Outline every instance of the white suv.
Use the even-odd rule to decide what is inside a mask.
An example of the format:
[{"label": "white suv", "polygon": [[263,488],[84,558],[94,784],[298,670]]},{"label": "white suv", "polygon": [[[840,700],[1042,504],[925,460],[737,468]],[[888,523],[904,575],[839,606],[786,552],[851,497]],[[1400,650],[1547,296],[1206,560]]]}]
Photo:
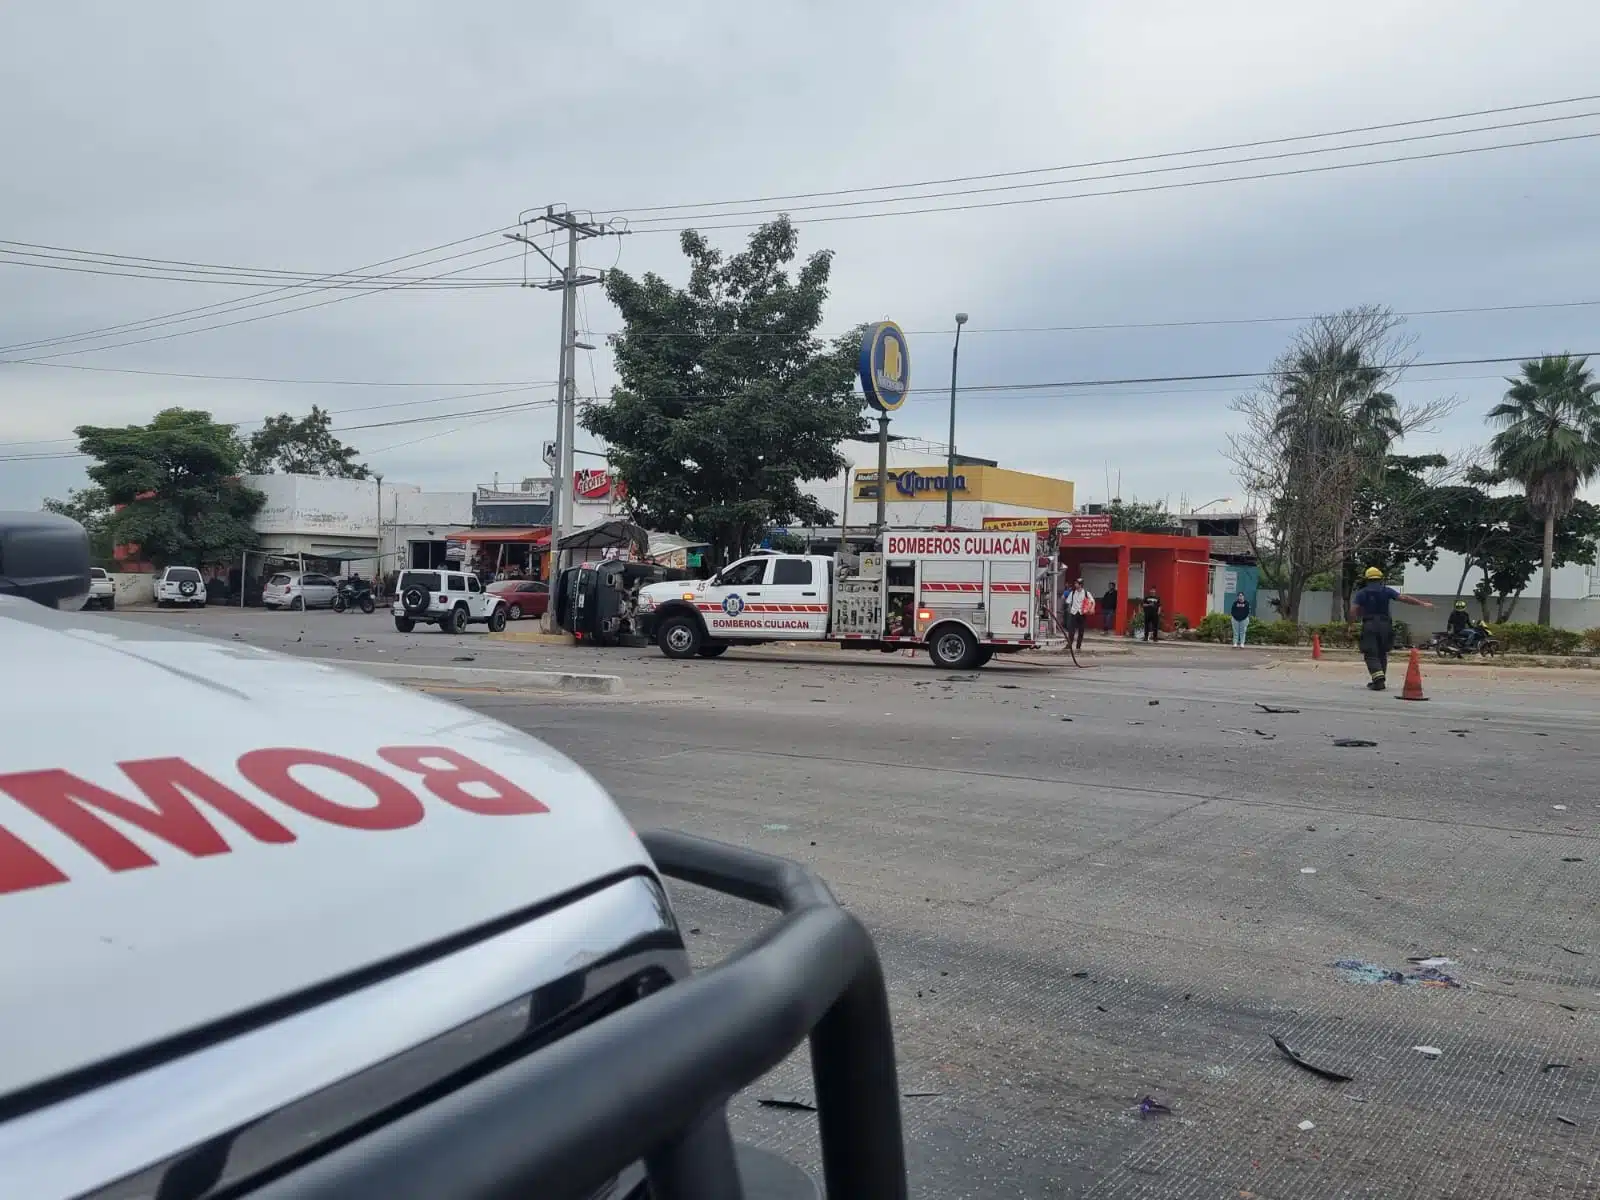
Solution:
[{"label": "white suv", "polygon": [[102,568],[92,567],[90,573],[90,589],[85,608],[98,607],[109,611],[115,609],[115,584],[108,572]]},{"label": "white suv", "polygon": [[475,574],[450,570],[410,570],[402,573],[396,585],[396,594],[392,609],[397,630],[404,633],[411,632],[418,623],[433,623],[446,632],[461,633],[469,623],[486,623],[491,632],[499,632],[505,628],[509,608],[502,597],[486,592]]},{"label": "white suv", "polygon": [[205,606],[207,599],[206,585],[199,571],[193,567],[177,566],[167,566],[157,574],[154,581],[154,594],[157,605],[163,607],[179,604]]}]

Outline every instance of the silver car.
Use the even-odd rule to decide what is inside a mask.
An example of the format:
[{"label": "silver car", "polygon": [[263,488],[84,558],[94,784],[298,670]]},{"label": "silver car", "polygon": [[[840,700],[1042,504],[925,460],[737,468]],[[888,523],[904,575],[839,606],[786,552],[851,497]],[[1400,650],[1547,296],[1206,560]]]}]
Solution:
[{"label": "silver car", "polygon": [[332,607],[338,586],[330,576],[314,572],[279,572],[270,577],[263,588],[262,603],[269,609],[286,609],[297,610],[320,607]]}]

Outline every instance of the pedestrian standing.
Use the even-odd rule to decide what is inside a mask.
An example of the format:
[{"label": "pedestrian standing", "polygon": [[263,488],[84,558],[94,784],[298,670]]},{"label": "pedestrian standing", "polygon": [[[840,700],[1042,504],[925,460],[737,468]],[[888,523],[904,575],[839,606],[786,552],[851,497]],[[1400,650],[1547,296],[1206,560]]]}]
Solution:
[{"label": "pedestrian standing", "polygon": [[1159,638],[1161,615],[1161,603],[1159,595],[1152,589],[1145,597],[1143,603],[1143,637],[1145,641],[1159,642]]},{"label": "pedestrian standing", "polygon": [[1067,642],[1069,646],[1082,649],[1088,613],[1088,609],[1092,607],[1092,600],[1081,578],[1075,580],[1071,587],[1064,593],[1064,612]]},{"label": "pedestrian standing", "polygon": [[1369,675],[1368,689],[1378,691],[1385,690],[1388,655],[1393,650],[1394,636],[1390,607],[1393,601],[1432,609],[1431,602],[1404,594],[1385,584],[1383,571],[1376,566],[1367,568],[1364,577],[1367,583],[1352,595],[1349,613],[1351,619],[1361,621],[1360,647]]},{"label": "pedestrian standing", "polygon": [[1116,583],[1112,582],[1102,597],[1100,603],[1103,632],[1110,634],[1114,630],[1115,616],[1119,597]]},{"label": "pedestrian standing", "polygon": [[1245,645],[1251,614],[1250,605],[1244,593],[1239,591],[1230,609],[1233,632],[1233,647],[1242,649]]}]

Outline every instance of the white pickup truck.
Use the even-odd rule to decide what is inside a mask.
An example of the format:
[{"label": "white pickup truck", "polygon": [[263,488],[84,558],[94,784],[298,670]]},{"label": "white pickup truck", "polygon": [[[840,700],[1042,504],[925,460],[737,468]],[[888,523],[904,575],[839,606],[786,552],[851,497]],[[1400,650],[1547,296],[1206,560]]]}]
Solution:
[{"label": "white pickup truck", "polygon": [[763,553],[737,560],[706,581],[658,583],[641,588],[637,603],[639,624],[669,658],[715,657],[731,646],[776,641],[832,641],[847,649],[926,648],[937,666],[958,669],[980,668],[998,653],[1012,653],[1035,646],[1037,546],[1033,532],[887,531],[874,552],[828,556]]}]

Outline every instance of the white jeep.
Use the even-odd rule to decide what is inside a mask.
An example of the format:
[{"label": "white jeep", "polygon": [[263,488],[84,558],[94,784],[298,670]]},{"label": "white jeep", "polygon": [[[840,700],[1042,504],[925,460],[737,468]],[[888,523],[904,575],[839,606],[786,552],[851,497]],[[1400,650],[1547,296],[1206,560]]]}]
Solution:
[{"label": "white jeep", "polygon": [[450,570],[409,570],[402,573],[397,583],[392,610],[397,631],[408,634],[420,623],[433,623],[442,631],[461,634],[469,623],[486,624],[491,632],[503,631],[508,618],[508,607],[504,598],[486,591],[474,573]]}]

